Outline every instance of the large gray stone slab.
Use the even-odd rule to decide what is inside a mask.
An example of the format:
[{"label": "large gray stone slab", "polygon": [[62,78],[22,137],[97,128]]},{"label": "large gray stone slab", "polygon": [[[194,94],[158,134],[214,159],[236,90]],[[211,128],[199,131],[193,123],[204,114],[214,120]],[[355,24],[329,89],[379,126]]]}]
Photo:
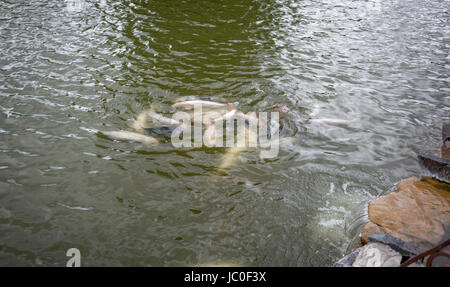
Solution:
[{"label": "large gray stone slab", "polygon": [[360,248],[359,248],[354,251],[341,259],[337,262],[335,263],[335,267],[352,267],[353,264],[360,251]]},{"label": "large gray stone slab", "polygon": [[369,236],[369,242],[376,242],[381,243],[387,245],[393,249],[394,250],[398,252],[403,256],[407,257],[411,257],[418,254],[422,252],[422,250],[414,245],[401,239],[392,236],[388,234],[382,233],[374,233]]}]

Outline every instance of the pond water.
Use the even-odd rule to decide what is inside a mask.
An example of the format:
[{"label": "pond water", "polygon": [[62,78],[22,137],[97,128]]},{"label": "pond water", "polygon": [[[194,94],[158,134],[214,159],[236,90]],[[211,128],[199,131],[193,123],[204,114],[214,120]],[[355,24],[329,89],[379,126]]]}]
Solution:
[{"label": "pond water", "polygon": [[[100,0],[70,1],[32,1],[6,0],[0,2],[0,265],[65,266],[67,249],[74,247],[80,249],[82,266],[181,266],[202,265],[285,266],[330,266],[346,252],[366,220],[368,202],[394,189],[397,182],[407,177],[422,174],[416,159],[417,152],[439,149],[441,122],[450,120],[450,50],[449,1],[361,0],[325,1],[123,1]],[[216,172],[226,149],[195,148],[179,150],[166,143],[151,147],[134,142],[113,140],[99,135],[98,130],[127,130],[138,114],[152,105],[167,107],[181,96],[219,97],[228,102],[238,102],[242,111],[265,111],[278,104],[290,107],[291,132],[295,139],[289,146],[281,148],[277,158],[262,160],[252,151],[242,153],[235,164],[221,172]],[[311,116],[347,120],[345,124],[333,125],[316,122],[302,124],[299,119]]]}]

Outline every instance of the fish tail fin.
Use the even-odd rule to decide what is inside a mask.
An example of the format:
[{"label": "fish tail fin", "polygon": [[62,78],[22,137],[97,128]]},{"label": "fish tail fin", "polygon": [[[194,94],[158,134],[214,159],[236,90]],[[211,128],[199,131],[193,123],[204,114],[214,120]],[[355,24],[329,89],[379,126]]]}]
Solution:
[{"label": "fish tail fin", "polygon": [[141,112],[133,122],[132,127],[132,129],[138,133],[143,133],[145,128],[145,124],[147,120],[147,115],[149,110],[143,110],[145,111]]}]

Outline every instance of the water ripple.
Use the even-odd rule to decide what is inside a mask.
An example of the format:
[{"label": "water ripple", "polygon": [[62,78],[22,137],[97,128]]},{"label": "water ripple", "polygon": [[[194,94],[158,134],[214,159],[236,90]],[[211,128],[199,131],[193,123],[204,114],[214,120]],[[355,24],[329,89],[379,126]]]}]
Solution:
[{"label": "water ripple", "polygon": [[[234,265],[319,266],[330,265],[347,250],[365,219],[367,202],[392,189],[400,179],[421,173],[415,158],[418,151],[433,151],[439,147],[441,122],[450,120],[449,67],[450,38],[448,8],[445,1],[353,1],[229,1],[222,3],[207,1],[103,1],[85,0],[82,11],[71,11],[64,1],[53,0],[44,2],[4,1],[0,3],[0,236],[1,265],[41,265],[64,266],[67,248],[77,246],[82,250],[84,265]],[[126,130],[139,112],[153,105],[170,111],[170,104],[181,96],[217,97],[229,102],[239,101],[243,111],[264,111],[280,103],[292,109],[286,127],[296,139],[283,147],[277,159],[264,162],[253,152],[243,153],[237,160],[237,165],[225,171],[216,170],[226,150],[214,149],[175,150],[167,142],[151,149],[135,143],[111,140],[97,135],[101,130]],[[301,123],[308,116],[348,121],[334,126],[321,122]]]}]

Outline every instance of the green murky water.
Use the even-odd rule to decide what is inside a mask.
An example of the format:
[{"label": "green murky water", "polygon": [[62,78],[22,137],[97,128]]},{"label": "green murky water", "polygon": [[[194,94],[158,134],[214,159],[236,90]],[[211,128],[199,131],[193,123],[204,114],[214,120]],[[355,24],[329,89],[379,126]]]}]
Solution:
[{"label": "green murky water", "polygon": [[[329,266],[343,255],[365,220],[367,203],[392,189],[400,179],[421,173],[415,157],[418,151],[438,149],[441,121],[450,119],[449,68],[450,35],[448,1],[189,1],[85,1],[81,11],[69,10],[66,1],[0,1],[0,265],[33,265],[65,266],[67,248],[80,248],[82,266],[173,266],[223,264],[267,266]],[[204,148],[180,151],[166,144],[151,148],[132,142],[109,140],[96,134],[95,130],[126,130],[138,113],[152,105],[167,106],[180,96],[222,97],[229,102],[239,101],[243,111],[263,111],[280,104],[289,106],[296,140],[274,159],[263,161],[254,152],[242,153],[237,164],[220,174],[214,172],[224,154],[224,150]],[[351,123],[336,126],[318,123],[300,124],[297,120],[308,115],[318,109],[317,117],[345,119]]]}]

